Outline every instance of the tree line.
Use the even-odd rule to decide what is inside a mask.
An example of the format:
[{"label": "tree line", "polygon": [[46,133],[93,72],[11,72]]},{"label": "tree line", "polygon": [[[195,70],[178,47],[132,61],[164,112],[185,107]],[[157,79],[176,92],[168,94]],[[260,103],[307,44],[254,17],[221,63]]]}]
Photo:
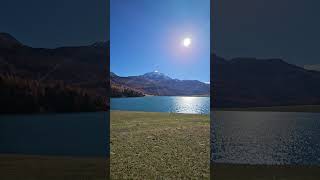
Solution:
[{"label": "tree line", "polygon": [[0,113],[27,113],[50,112],[81,112],[102,111],[107,109],[107,97],[103,97],[99,96],[94,93],[90,92],[85,89],[78,87],[74,87],[66,84],[61,81],[44,82],[40,82],[35,80],[26,79],[12,75],[0,75]]},{"label": "tree line", "polygon": [[145,96],[143,92],[130,88],[121,86],[113,84],[111,86],[111,97],[138,97]]}]

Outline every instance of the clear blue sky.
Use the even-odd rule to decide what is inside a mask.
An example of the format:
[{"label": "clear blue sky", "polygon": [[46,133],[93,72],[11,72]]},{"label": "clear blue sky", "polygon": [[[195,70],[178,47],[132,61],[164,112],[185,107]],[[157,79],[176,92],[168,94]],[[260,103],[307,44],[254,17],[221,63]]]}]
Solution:
[{"label": "clear blue sky", "polygon": [[[122,76],[138,75],[157,70],[168,75],[173,78],[199,80],[205,82],[210,82],[210,0],[163,0],[159,1],[151,0],[110,0],[110,17],[111,67],[111,71]],[[188,37],[191,38],[191,45],[185,48],[182,44],[183,39]]]}]

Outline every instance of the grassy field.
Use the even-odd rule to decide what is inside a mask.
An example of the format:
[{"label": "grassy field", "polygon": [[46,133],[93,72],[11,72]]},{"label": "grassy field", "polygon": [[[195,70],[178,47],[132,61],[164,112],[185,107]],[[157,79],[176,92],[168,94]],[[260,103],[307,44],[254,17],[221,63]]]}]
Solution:
[{"label": "grassy field", "polygon": [[74,157],[52,156],[29,155],[7,154],[0,154],[0,179],[3,180],[76,180],[106,180],[106,178],[109,174],[108,169],[108,161],[104,158],[90,158]]},{"label": "grassy field", "polygon": [[166,113],[129,112],[126,111],[111,111],[111,175],[111,179],[210,179],[210,147],[209,143],[210,135],[210,130],[209,115],[203,115],[180,114]]}]

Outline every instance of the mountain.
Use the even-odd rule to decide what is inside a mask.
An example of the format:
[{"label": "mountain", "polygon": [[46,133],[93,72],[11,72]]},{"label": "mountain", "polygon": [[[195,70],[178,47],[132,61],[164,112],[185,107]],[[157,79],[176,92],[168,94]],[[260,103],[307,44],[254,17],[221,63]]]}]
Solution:
[{"label": "mountain", "polygon": [[144,73],[146,74],[142,75],[142,77],[150,80],[156,81],[169,80],[173,80],[168,76],[167,76],[164,74],[157,71],[153,71],[155,72]]},{"label": "mountain", "polygon": [[[85,94],[93,98],[103,99],[104,103],[103,107],[107,104],[107,100],[106,96],[109,90],[107,86],[109,82],[109,66],[108,62],[109,56],[109,42],[101,42],[86,46],[63,47],[52,49],[38,48],[34,48],[24,45],[7,33],[0,33],[0,74],[3,79],[10,81],[10,79],[18,79],[11,82],[13,83],[26,81],[24,88],[28,88],[27,84],[32,84],[34,89],[38,88],[38,90],[48,87],[56,86],[63,87],[61,90],[67,92],[71,89],[74,94],[82,93],[74,97],[80,97]],[[40,86],[36,86],[35,84],[40,84]],[[56,111],[52,107],[52,111]]]},{"label": "mountain", "polygon": [[[8,46],[0,48],[0,73],[14,75],[20,77],[36,80],[43,82],[57,81],[61,81],[70,85],[89,88],[102,95],[105,95],[106,85],[106,79],[109,69],[107,59],[109,56],[109,49],[106,43],[104,46],[93,44],[95,45],[72,47],[63,47],[54,49],[36,48],[25,46]],[[0,39],[0,44],[4,44],[8,41],[1,42],[3,38]]]},{"label": "mountain", "polygon": [[133,91],[142,93],[145,95],[172,96],[178,96],[187,95],[185,96],[194,95],[209,95],[210,91],[210,86],[202,82],[195,80],[183,80],[173,79],[166,75],[162,73],[154,71],[156,72],[150,72],[142,75],[136,76],[122,77],[118,76],[111,72],[111,85],[114,86],[124,87]]},{"label": "mountain", "polygon": [[318,71],[320,71],[320,64],[315,64],[311,65],[304,65],[304,69]]},{"label": "mountain", "polygon": [[15,47],[22,46],[22,44],[12,36],[10,34],[6,33],[0,33],[0,48],[11,48]]},{"label": "mountain", "polygon": [[[183,80],[173,79],[160,72],[152,72],[137,76],[122,77],[109,72],[108,60],[110,56],[110,49],[109,42],[99,42],[86,46],[62,47],[53,49],[33,48],[23,44],[9,34],[0,32],[0,112],[36,112],[48,112],[88,111],[101,110],[108,103],[107,96],[110,92],[112,97],[131,96],[158,95],[208,95],[211,87],[213,107],[251,107],[301,105],[309,105],[320,104],[320,72],[304,68],[290,64],[281,59],[235,58],[228,60],[213,54],[211,58],[211,81],[210,85],[196,80]],[[111,81],[111,89],[107,87]]]},{"label": "mountain", "polygon": [[307,105],[320,104],[320,72],[305,69],[288,63],[281,59],[267,59],[245,58],[236,58],[228,60],[213,54],[211,58],[211,81],[213,101],[213,107],[239,107],[276,106],[299,105]]}]

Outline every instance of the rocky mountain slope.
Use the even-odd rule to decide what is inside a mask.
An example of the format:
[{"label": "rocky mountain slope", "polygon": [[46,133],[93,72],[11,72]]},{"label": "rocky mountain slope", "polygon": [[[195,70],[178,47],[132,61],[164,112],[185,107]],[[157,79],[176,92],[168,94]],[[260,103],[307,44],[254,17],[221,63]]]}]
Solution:
[{"label": "rocky mountain slope", "polygon": [[171,78],[162,73],[158,72],[150,72],[145,74],[137,76],[121,77],[111,72],[111,84],[115,86],[119,86],[129,88],[135,91],[140,92],[144,94],[150,95],[165,96],[179,96],[202,95],[210,95],[210,86],[202,82],[195,80],[180,80]]}]

